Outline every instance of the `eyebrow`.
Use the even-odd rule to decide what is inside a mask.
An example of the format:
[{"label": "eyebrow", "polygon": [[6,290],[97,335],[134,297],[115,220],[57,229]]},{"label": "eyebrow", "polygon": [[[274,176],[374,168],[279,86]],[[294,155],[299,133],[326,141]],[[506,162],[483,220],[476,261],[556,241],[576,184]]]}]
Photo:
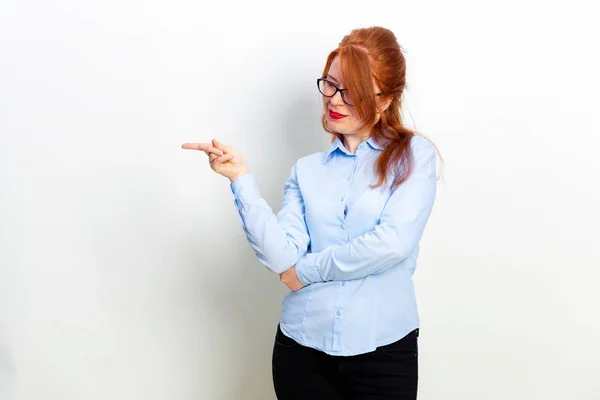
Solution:
[{"label": "eyebrow", "polygon": [[334,81],[334,83],[340,84],[340,82],[334,77],[328,74],[327,77],[329,79],[333,81]]}]

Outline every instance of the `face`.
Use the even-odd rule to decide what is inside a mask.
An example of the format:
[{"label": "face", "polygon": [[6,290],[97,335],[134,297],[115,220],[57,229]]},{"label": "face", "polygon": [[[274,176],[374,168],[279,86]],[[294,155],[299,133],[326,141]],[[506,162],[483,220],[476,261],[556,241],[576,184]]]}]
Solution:
[{"label": "face", "polygon": [[[362,122],[357,113],[355,107],[346,104],[343,100],[339,91],[332,97],[322,96],[324,105],[324,110],[327,121],[327,126],[334,131],[344,135],[369,136],[369,130],[361,129]],[[341,73],[339,57],[335,57],[331,65],[326,79],[332,82],[341,89],[346,88],[344,80]],[[351,99],[351,94],[345,91],[346,100]]]}]

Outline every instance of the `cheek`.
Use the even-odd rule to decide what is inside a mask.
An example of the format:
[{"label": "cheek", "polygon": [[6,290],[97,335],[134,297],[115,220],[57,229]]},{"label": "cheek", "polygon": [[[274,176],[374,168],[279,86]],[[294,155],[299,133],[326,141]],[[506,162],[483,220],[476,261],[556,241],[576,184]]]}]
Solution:
[{"label": "cheek", "polygon": [[359,125],[360,121],[358,117],[355,113],[350,110],[349,109],[347,114],[350,116],[347,119],[348,123],[352,125],[352,126]]},{"label": "cheek", "polygon": [[357,121],[359,120],[358,116],[354,111],[352,108],[348,110],[347,109],[347,113],[352,120],[353,121]]},{"label": "cheek", "polygon": [[352,114],[347,119],[346,125],[348,129],[354,132],[359,132],[362,128],[362,121],[356,115]]}]

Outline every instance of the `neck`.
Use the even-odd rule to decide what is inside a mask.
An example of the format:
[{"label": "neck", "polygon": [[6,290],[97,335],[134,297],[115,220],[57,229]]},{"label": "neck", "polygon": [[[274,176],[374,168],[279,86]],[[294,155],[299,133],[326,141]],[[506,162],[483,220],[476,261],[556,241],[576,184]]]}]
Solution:
[{"label": "neck", "polygon": [[363,134],[354,134],[344,135],[342,142],[347,150],[353,154],[355,154],[357,149],[359,145],[365,141],[371,136],[368,132]]}]

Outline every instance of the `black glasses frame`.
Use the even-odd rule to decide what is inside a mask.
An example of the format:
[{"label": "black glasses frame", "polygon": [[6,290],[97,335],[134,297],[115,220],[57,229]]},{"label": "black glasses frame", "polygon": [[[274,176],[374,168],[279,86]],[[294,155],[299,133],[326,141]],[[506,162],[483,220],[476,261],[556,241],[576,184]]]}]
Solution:
[{"label": "black glasses frame", "polygon": [[[339,91],[341,96],[341,97],[344,102],[345,103],[350,106],[355,106],[346,100],[344,95],[344,91],[348,91],[348,89],[346,88],[342,89],[337,86],[337,85],[323,77],[324,78],[318,78],[317,81],[317,86],[319,91],[323,96],[331,98],[335,96]],[[321,91],[320,85],[321,81],[326,82],[332,86],[336,89],[335,92],[331,95],[327,95]],[[376,93],[376,96],[380,96],[384,93],[379,92],[381,93]]]}]

